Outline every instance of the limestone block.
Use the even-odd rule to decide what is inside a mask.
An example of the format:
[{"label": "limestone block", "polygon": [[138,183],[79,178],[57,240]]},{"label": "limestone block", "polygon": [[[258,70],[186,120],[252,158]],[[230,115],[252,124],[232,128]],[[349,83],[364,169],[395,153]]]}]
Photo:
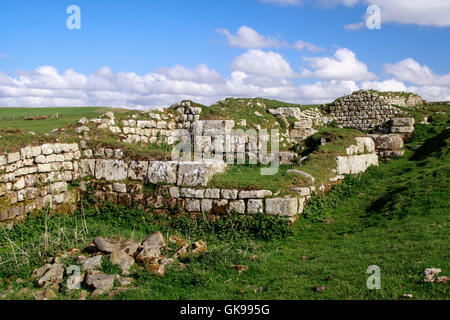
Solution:
[{"label": "limestone block", "polygon": [[98,159],[95,163],[95,178],[99,180],[102,179],[109,181],[125,180],[127,177],[127,170],[128,168],[126,163],[122,160],[108,160]]},{"label": "limestone block", "polygon": [[180,195],[181,197],[190,198],[195,198],[196,193],[196,189],[190,188],[180,188]]},{"label": "limestone block", "polygon": [[116,192],[121,193],[125,193],[127,192],[127,188],[126,184],[122,183],[114,183],[112,186],[113,191]]},{"label": "limestone block", "polygon": [[370,137],[374,140],[375,144],[377,150],[390,150],[395,151],[399,150],[404,147],[404,142],[401,135],[397,134],[387,134],[385,135],[370,135]]},{"label": "limestone block", "polygon": [[43,164],[38,164],[38,172],[41,173],[46,173],[51,172],[51,165],[47,163]]},{"label": "limestone block", "polygon": [[155,184],[160,183],[175,184],[177,181],[177,170],[178,162],[174,161],[151,161],[149,162],[147,179],[149,183]]},{"label": "limestone block", "polygon": [[51,144],[44,144],[41,146],[42,150],[42,154],[47,155],[49,155],[53,153],[54,151],[53,149],[53,145]]},{"label": "limestone block", "polygon": [[200,160],[202,161],[197,161],[179,162],[178,167],[178,173],[177,186],[202,186],[206,187],[207,184],[214,174],[224,173],[226,169],[226,162],[219,160]]},{"label": "limestone block", "polygon": [[247,213],[251,214],[262,213],[263,213],[263,200],[259,199],[249,199],[247,202]]},{"label": "limestone block", "polygon": [[393,118],[392,120],[392,124],[393,126],[406,127],[410,127],[414,125],[415,121],[415,119],[413,118]]},{"label": "limestone block", "polygon": [[16,162],[20,160],[21,160],[21,154],[19,152],[15,152],[13,153],[9,153],[7,156],[7,162],[8,164]]},{"label": "limestone block", "polygon": [[212,210],[213,204],[213,200],[211,199],[201,199],[201,211],[205,213],[207,212],[211,212]]},{"label": "limestone block", "polygon": [[404,126],[400,127],[392,127],[391,129],[391,133],[412,133],[414,131],[414,127],[412,126]]},{"label": "limestone block", "polygon": [[191,212],[200,212],[201,210],[201,206],[200,201],[199,199],[195,199],[187,198],[185,201],[185,210]]},{"label": "limestone block", "polygon": [[271,199],[265,199],[266,206],[266,210],[265,210],[267,214],[292,217],[298,213],[298,198],[273,198]]},{"label": "limestone block", "polygon": [[221,190],[221,198],[226,199],[237,199],[238,194],[238,190],[230,190],[225,189]]},{"label": "limestone block", "polygon": [[366,154],[364,155],[357,155],[349,156],[345,157],[341,156],[336,157],[337,169],[337,175],[348,174],[355,174],[359,173],[364,172],[372,165],[378,166],[378,156],[375,154]]},{"label": "limestone block", "polygon": [[78,161],[80,162],[79,163],[80,177],[83,178],[87,176],[95,176],[95,170],[96,160],[92,159],[82,159]]},{"label": "limestone block", "polygon": [[289,189],[297,193],[300,197],[309,196],[311,193],[311,191],[309,187],[298,187]]},{"label": "limestone block", "polygon": [[206,189],[205,192],[205,196],[203,197],[210,199],[219,199],[220,197],[220,189]]},{"label": "limestone block", "polygon": [[146,178],[148,171],[148,162],[146,161],[131,161],[129,165],[128,172],[128,178],[132,180],[138,180],[142,181]]},{"label": "limestone block", "polygon": [[244,214],[245,212],[245,201],[243,200],[231,200],[233,201],[229,201],[229,205],[228,210],[230,212],[235,212],[240,214]]},{"label": "limestone block", "polygon": [[179,198],[180,196],[180,188],[179,188],[175,186],[171,187],[169,187],[169,195],[173,198]]}]

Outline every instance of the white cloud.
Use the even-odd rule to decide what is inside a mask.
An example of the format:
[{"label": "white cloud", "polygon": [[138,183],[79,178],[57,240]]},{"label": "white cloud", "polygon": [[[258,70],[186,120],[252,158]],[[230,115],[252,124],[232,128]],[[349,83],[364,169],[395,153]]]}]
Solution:
[{"label": "white cloud", "polygon": [[282,55],[271,51],[267,52],[257,49],[252,49],[247,51],[243,54],[235,58],[231,66],[231,70],[240,71],[256,75],[272,77],[276,77],[287,78],[296,76],[289,63]]},{"label": "white cloud", "polygon": [[344,48],[336,50],[334,57],[319,57],[305,58],[304,60],[310,63],[309,64],[310,68],[314,69],[313,71],[306,69],[302,72],[302,76],[307,77],[320,78],[330,80],[351,80],[355,81],[370,80],[377,79],[376,75],[370,72],[365,64],[356,59],[356,55],[351,50]]},{"label": "white cloud", "polygon": [[436,86],[450,86],[450,73],[445,75],[438,75],[433,72],[428,66],[421,65],[417,62],[411,58],[406,59],[401,61],[394,64],[389,64],[385,65],[384,69],[387,73],[391,74],[396,78],[400,80],[409,82],[413,84],[419,85]]},{"label": "white cloud", "polygon": [[394,0],[396,1],[388,0],[367,0],[367,4],[374,4],[381,7],[381,16],[382,22],[395,22],[405,24],[416,24],[424,26],[429,26],[446,27],[450,26],[450,1],[446,0]]},{"label": "white cloud", "polygon": [[[446,27],[450,26],[450,1],[446,0],[317,0],[318,7],[326,8],[338,5],[342,5],[350,7],[358,4],[367,5],[376,5],[380,6],[382,23],[390,23],[413,24],[424,26]],[[268,2],[281,5],[297,5],[312,2],[311,0],[259,0],[263,2]],[[356,30],[351,28],[359,24],[347,25],[347,30]]]},{"label": "white cloud", "polygon": [[427,100],[450,100],[450,88],[449,75],[437,75],[426,66],[420,64],[410,58],[391,65],[387,65],[385,69],[393,78],[377,81],[364,64],[356,59],[355,55],[349,49],[339,49],[333,57],[311,58],[312,71],[308,70],[302,74],[318,80],[310,84],[308,79],[302,79],[302,84],[297,84],[291,79],[300,76],[294,73],[288,61],[278,53],[250,49],[233,61],[231,74],[223,76],[203,63],[191,69],[179,65],[169,68],[161,68],[151,73],[140,75],[133,72],[114,72],[106,66],[86,76],[71,69],[61,73],[52,66],[43,66],[31,71],[19,71],[14,77],[0,72],[0,106],[15,107],[33,107],[96,106],[122,107],[139,109],[168,106],[185,98],[209,105],[226,97],[261,97],[305,104],[331,102],[336,98],[362,88],[386,91],[408,91],[417,93]]},{"label": "white cloud", "polygon": [[200,64],[192,70],[187,68],[183,66],[177,65],[171,68],[162,67],[156,71],[156,72],[164,75],[173,80],[199,81],[214,83],[219,83],[223,81],[222,77],[219,73],[214,70],[208,68],[208,66],[204,64]]},{"label": "white cloud", "polygon": [[357,22],[359,23],[356,23],[344,25],[344,29],[347,30],[355,31],[356,30],[360,30],[366,27],[366,24],[362,22]]},{"label": "white cloud", "polygon": [[6,59],[10,57],[5,53],[0,53],[0,59]]},{"label": "white cloud", "polygon": [[328,103],[332,101],[341,96],[349,94],[359,89],[354,81],[349,81],[332,80],[328,81],[321,81],[311,84],[301,85],[299,88],[302,94],[302,98],[310,103],[317,104]]},{"label": "white cloud", "polygon": [[263,36],[253,29],[249,27],[245,26],[241,26],[238,30],[236,35],[231,34],[227,29],[218,29],[217,32],[224,34],[228,40],[228,44],[233,47],[246,48],[278,48],[285,45],[278,38],[269,36]]},{"label": "white cloud", "polygon": [[396,79],[387,79],[389,80],[379,81],[363,81],[360,85],[361,88],[367,90],[372,89],[380,91],[407,91],[412,89],[408,88],[403,82]]},{"label": "white cloud", "polygon": [[305,1],[299,0],[260,0],[261,2],[268,3],[273,3],[279,5],[285,6],[296,5],[302,4]]},{"label": "white cloud", "polygon": [[308,42],[303,41],[299,40],[301,41],[297,41],[293,46],[293,48],[299,51],[301,51],[304,49],[305,49],[312,52],[316,52],[323,51],[324,49],[313,44]]}]

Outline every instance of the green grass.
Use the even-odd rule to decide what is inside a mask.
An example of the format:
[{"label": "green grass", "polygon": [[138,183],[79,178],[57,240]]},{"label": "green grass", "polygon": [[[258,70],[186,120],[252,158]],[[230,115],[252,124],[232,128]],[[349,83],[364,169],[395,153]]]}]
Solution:
[{"label": "green grass", "polygon": [[[296,194],[289,190],[294,187],[305,187],[313,185],[317,186],[328,182],[330,178],[337,175],[331,171],[336,167],[335,157],[339,155],[346,155],[345,149],[356,142],[353,138],[364,136],[362,132],[356,130],[336,128],[321,127],[317,133],[311,137],[304,143],[302,155],[308,154],[309,160],[301,166],[293,165],[294,166],[284,165],[280,166],[277,174],[263,176],[260,171],[263,165],[229,165],[225,174],[214,175],[207,187],[215,188],[256,190],[261,189],[270,190],[274,193],[279,192],[281,196],[285,195]],[[308,173],[315,177],[316,182],[312,183],[310,180],[293,173],[286,173],[291,169],[297,169]],[[328,141],[325,145],[320,145],[320,139],[326,137]]]},{"label": "green grass", "polygon": [[[150,274],[141,267],[133,267],[136,289],[119,293],[114,299],[393,299],[402,299],[403,294],[412,294],[414,299],[449,299],[448,285],[436,283],[424,283],[422,272],[431,267],[442,269],[442,275],[450,276],[449,216],[450,156],[449,151],[450,139],[447,119],[435,118],[430,125],[417,125],[414,135],[406,144],[407,152],[403,158],[380,163],[380,167],[372,167],[364,174],[348,177],[325,196],[318,196],[311,199],[301,218],[289,229],[276,221],[259,217],[252,221],[240,216],[220,220],[214,226],[201,219],[197,220],[185,218],[169,220],[151,216],[137,209],[112,206],[101,208],[86,206],[85,214],[88,232],[81,231],[83,218],[80,212],[70,215],[59,215],[47,219],[45,214],[26,220],[9,231],[0,227],[0,294],[10,288],[13,292],[6,299],[32,299],[37,287],[29,278],[32,268],[42,266],[46,258],[70,247],[84,248],[97,235],[117,238],[142,240],[145,236],[157,230],[170,235],[177,234],[190,241],[205,240],[209,251],[200,257],[188,260],[186,269],[180,270],[175,266],[168,268],[166,276],[161,278]],[[381,269],[381,290],[368,290],[366,286],[366,271],[369,265],[378,265]],[[79,294],[66,292],[63,288],[58,294],[59,299],[77,299]],[[232,264],[246,265],[250,268],[241,274],[230,268]],[[49,231],[49,247],[44,246],[45,223]],[[327,287],[325,291],[317,292],[312,289],[319,285]],[[102,269],[114,271],[113,267],[105,263]],[[17,278],[25,278],[25,283],[16,283]],[[259,259],[250,259],[255,254]]]},{"label": "green grass", "polygon": [[[61,128],[78,121],[83,116],[89,119],[97,116],[102,113],[109,111],[109,108],[89,107],[81,107],[77,108],[0,108],[0,129],[20,128],[24,132],[32,131],[38,134],[47,133],[56,128]],[[50,117],[46,120],[24,120],[23,116],[45,116],[43,115]],[[54,118],[50,118],[58,113],[58,119]]]}]

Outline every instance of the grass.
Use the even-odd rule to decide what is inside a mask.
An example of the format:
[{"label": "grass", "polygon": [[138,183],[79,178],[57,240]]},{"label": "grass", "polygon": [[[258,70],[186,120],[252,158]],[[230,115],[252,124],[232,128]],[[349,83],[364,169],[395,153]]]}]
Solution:
[{"label": "grass", "polygon": [[[414,299],[449,299],[448,287],[444,284],[422,282],[424,268],[436,267],[443,270],[442,275],[449,275],[450,259],[449,230],[450,140],[446,122],[434,123],[430,126],[418,125],[415,134],[407,144],[407,154],[399,159],[381,163],[379,167],[371,167],[366,174],[349,177],[326,195],[312,198],[302,217],[289,229],[272,221],[261,219],[255,224],[238,217],[223,220],[213,229],[201,219],[165,220],[150,216],[137,209],[109,206],[102,208],[86,208],[86,224],[89,232],[81,232],[83,219],[79,212],[73,215],[48,218],[44,215],[29,219],[12,230],[0,230],[0,293],[10,288],[12,292],[6,299],[32,298],[36,288],[29,278],[32,268],[42,265],[45,258],[69,247],[83,248],[96,235],[141,239],[153,231],[160,230],[166,235],[177,234],[191,241],[202,239],[208,244],[208,253],[187,262],[187,269],[169,268],[165,277],[152,276],[142,268],[135,267],[133,276],[136,280],[135,289],[119,293],[113,299],[393,299],[402,299],[403,294],[412,294]],[[371,264],[381,267],[381,290],[370,290],[366,288],[367,269]],[[79,293],[70,293],[62,289],[58,294],[59,299],[75,299]],[[245,265],[250,268],[240,275],[231,265]],[[49,231],[49,247],[44,247],[45,224]],[[325,291],[317,292],[313,290],[315,286],[326,286]],[[263,235],[257,230],[270,230]],[[16,282],[17,278],[24,278],[25,282]]]},{"label": "grass", "polygon": [[[337,174],[331,172],[336,166],[335,157],[339,155],[346,155],[345,149],[351,145],[356,144],[355,137],[365,136],[362,132],[356,130],[336,128],[322,127],[317,133],[304,142],[304,144],[301,155],[308,155],[309,159],[303,166],[296,166],[281,165],[277,174],[264,176],[260,174],[261,165],[229,165],[226,174],[214,175],[207,187],[230,189],[247,189],[252,190],[263,189],[270,190],[274,193],[279,192],[280,196],[294,194],[289,188],[324,184]],[[313,184],[310,180],[293,173],[286,173],[291,169],[297,169],[311,174],[317,181]],[[320,145],[321,138],[325,138],[328,142],[324,145]]]},{"label": "grass", "polygon": [[[81,107],[77,108],[0,108],[0,129],[20,128],[24,132],[32,131],[38,134],[47,133],[56,128],[61,128],[78,121],[80,118],[85,117],[89,119],[97,116],[110,110],[110,108],[90,107]],[[42,120],[23,120],[27,116],[46,116],[50,119]],[[58,118],[53,116],[58,112]]]}]

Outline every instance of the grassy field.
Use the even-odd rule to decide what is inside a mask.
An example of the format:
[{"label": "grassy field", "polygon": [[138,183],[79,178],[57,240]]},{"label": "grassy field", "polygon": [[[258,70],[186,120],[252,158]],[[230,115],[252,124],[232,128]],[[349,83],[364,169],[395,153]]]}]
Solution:
[{"label": "grassy field", "polygon": [[[154,276],[141,267],[134,266],[135,289],[119,293],[113,299],[394,299],[403,299],[403,294],[412,294],[414,299],[450,299],[448,285],[437,283],[424,283],[422,272],[427,268],[440,268],[447,277],[450,271],[449,214],[450,159],[449,150],[450,140],[446,122],[435,121],[432,126],[418,125],[414,137],[407,143],[408,151],[404,157],[381,164],[368,170],[365,174],[347,178],[325,196],[313,198],[301,218],[289,229],[280,220],[258,217],[250,221],[241,216],[221,220],[215,224],[208,224],[201,220],[186,219],[170,220],[149,216],[136,209],[111,206],[86,208],[85,214],[88,231],[81,231],[82,218],[80,211],[70,216],[58,216],[46,219],[45,214],[27,220],[12,230],[0,229],[0,293],[10,290],[5,299],[32,299],[38,287],[29,279],[32,268],[43,265],[46,258],[70,247],[84,248],[95,236],[130,238],[141,240],[152,231],[161,230],[165,236],[177,234],[191,241],[201,239],[207,242],[208,252],[198,258],[187,261],[187,268],[181,271],[175,266],[168,269],[165,277]],[[367,269],[371,264],[381,267],[381,290],[370,290],[366,287]],[[59,299],[77,299],[80,292],[67,292],[63,287],[58,294]],[[247,265],[248,270],[240,274],[230,265]],[[44,245],[45,224],[49,228],[49,246]],[[102,267],[106,272],[118,272],[106,262]],[[325,286],[325,290],[318,292],[313,289],[317,286]],[[107,294],[97,299],[109,299]],[[74,261],[65,261],[66,266]]]},{"label": "grassy field", "polygon": [[[47,133],[56,128],[61,128],[76,122],[82,117],[93,118],[109,110],[109,108],[89,107],[80,107],[78,108],[0,108],[0,130],[14,129],[19,128],[24,132],[32,131],[38,134]],[[50,119],[42,120],[24,120],[23,118],[29,116],[37,117],[42,116],[46,116]],[[56,118],[56,114],[58,114],[58,118]]]}]

